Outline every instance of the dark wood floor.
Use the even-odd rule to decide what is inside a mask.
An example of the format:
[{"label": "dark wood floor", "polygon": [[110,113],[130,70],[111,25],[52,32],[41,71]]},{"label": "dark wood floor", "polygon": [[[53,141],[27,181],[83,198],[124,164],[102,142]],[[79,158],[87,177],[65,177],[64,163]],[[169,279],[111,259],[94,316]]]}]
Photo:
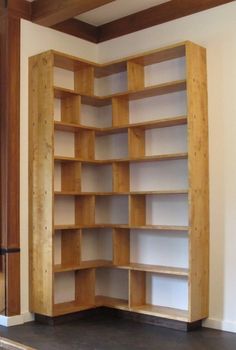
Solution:
[{"label": "dark wood floor", "polygon": [[234,334],[207,329],[202,329],[187,333],[154,326],[141,324],[133,321],[125,320],[109,316],[98,316],[88,319],[79,320],[60,325],[52,326],[43,325],[35,322],[9,328],[0,327],[0,335],[40,350],[124,350],[236,350],[236,334]]}]

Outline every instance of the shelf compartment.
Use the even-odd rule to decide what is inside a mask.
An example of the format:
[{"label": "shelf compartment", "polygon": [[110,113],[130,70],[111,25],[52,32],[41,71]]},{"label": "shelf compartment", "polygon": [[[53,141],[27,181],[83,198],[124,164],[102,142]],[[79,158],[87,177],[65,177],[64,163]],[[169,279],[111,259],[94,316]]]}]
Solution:
[{"label": "shelf compartment", "polygon": [[93,164],[83,164],[82,166],[81,179],[81,190],[88,193],[97,192],[97,193],[102,192],[100,193],[112,192],[112,165],[110,164],[103,164],[99,165]]},{"label": "shelf compartment", "polygon": [[100,262],[106,265],[112,265],[113,255],[112,229],[107,228],[103,229],[96,228],[98,229],[83,229],[81,237],[81,265],[85,266],[89,265],[94,262]]},{"label": "shelf compartment", "polygon": [[80,192],[81,190],[81,163],[79,162],[64,162],[58,163],[58,161],[55,165],[54,170],[54,185],[55,193],[63,193]]},{"label": "shelf compartment", "polygon": [[106,226],[107,225],[128,225],[128,196],[121,196],[117,195],[115,196],[97,196],[96,198],[95,219],[95,223],[98,224]]},{"label": "shelf compartment", "polygon": [[129,272],[123,269],[119,269],[112,267],[114,268],[101,268],[96,270],[96,285],[95,292],[96,298],[95,298],[97,305],[101,306],[101,303],[109,304],[109,307],[119,307],[117,306],[128,308]]},{"label": "shelf compartment", "polygon": [[131,263],[126,267],[131,270],[138,271],[149,272],[166,275],[177,276],[183,276],[188,277],[189,275],[189,270],[186,268],[180,268],[167,266],[163,266],[144,264],[135,263]]},{"label": "shelf compartment", "polygon": [[173,194],[175,195],[130,195],[129,200],[129,211],[130,213],[129,222],[131,226],[159,225],[164,225],[185,226],[188,222],[188,199],[187,195]]},{"label": "shelf compartment", "polygon": [[72,266],[79,266],[81,259],[81,230],[67,230],[65,231],[61,231],[57,232],[54,236],[54,271],[58,270],[63,271],[70,271]]},{"label": "shelf compartment", "polygon": [[130,124],[128,123],[121,126],[119,125],[111,127],[105,127],[103,128],[83,125],[78,123],[74,123],[58,121],[54,121],[54,126],[55,130],[65,131],[72,132],[76,132],[80,130],[80,129],[84,130],[94,130],[96,134],[108,134],[126,132],[128,128],[140,128],[146,130],[157,128],[161,128],[174,126],[183,125],[187,124],[187,116],[176,116],[178,117],[161,118],[163,119]]},{"label": "shelf compartment", "polygon": [[[128,158],[128,136],[127,132],[125,133],[115,134],[101,135],[97,135],[95,138],[95,159],[98,160],[103,160],[107,161],[108,160]],[[119,145],[119,147],[116,146]]]},{"label": "shelf compartment", "polygon": [[[55,274],[54,279],[54,315],[58,315],[66,313],[70,310],[84,310],[95,306],[95,269],[87,269],[73,272],[64,272],[60,274]],[[66,283],[65,285],[65,279],[67,275]],[[68,286],[66,291],[65,286]]]},{"label": "shelf compartment", "polygon": [[[171,281],[171,283],[176,283],[177,280],[183,282],[186,286],[185,291],[184,289],[185,296],[181,295],[181,297],[188,297],[187,293],[186,295],[188,281],[185,276],[160,276],[157,284],[149,280],[153,276],[158,276],[158,274],[151,272],[135,271],[130,271],[130,309],[134,311],[150,315],[163,317],[181,321],[188,321],[188,310],[184,308],[178,307],[172,307],[171,303],[176,304],[172,300],[168,299],[168,294],[169,292],[171,297],[171,291],[166,290],[168,293],[163,297],[155,288],[161,288],[161,283],[165,280]],[[165,302],[171,305],[155,305],[149,302],[151,298],[151,301],[153,297],[153,293],[157,293],[154,299],[159,299],[160,303]],[[177,293],[182,289],[175,290],[172,285],[172,289]],[[187,304],[185,300],[183,304]]]}]

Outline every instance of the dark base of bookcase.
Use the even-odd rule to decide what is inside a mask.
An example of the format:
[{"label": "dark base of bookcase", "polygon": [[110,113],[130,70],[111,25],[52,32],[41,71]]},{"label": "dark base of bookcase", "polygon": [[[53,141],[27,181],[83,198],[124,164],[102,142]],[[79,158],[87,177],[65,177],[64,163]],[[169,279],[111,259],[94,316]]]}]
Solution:
[{"label": "dark base of bookcase", "polygon": [[197,321],[192,323],[167,319],[159,317],[146,315],[138,313],[127,311],[122,310],[118,310],[106,307],[101,307],[97,308],[78,312],[61,316],[52,317],[36,314],[35,315],[35,321],[46,324],[52,326],[78,320],[81,319],[95,317],[116,317],[141,323],[154,325],[186,332],[192,331],[198,329],[202,327],[202,320]]}]

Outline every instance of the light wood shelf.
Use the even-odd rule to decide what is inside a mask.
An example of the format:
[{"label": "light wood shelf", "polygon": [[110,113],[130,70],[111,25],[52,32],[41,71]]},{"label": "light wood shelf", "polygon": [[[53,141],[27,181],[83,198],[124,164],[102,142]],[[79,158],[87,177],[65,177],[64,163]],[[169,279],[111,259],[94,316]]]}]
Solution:
[{"label": "light wood shelf", "polygon": [[91,127],[84,125],[59,121],[54,121],[55,130],[70,132],[76,132],[80,130],[90,130],[95,131],[96,134],[99,135],[113,134],[125,132],[130,128],[140,128],[146,130],[150,129],[159,128],[169,127],[187,124],[187,116],[179,116],[175,117],[164,118],[160,119],[151,121],[136,123],[129,124],[120,126],[108,127],[105,128]]},{"label": "light wood shelf", "polygon": [[128,163],[149,162],[153,162],[170,160],[174,160],[187,159],[188,157],[188,153],[175,153],[177,154],[172,154],[156,155],[148,156],[138,157],[118,159],[113,159],[99,160],[95,159],[87,160],[79,158],[60,156],[54,156],[55,161],[60,161],[64,162],[69,161],[75,161],[84,163],[97,164],[104,164],[121,163],[123,162]]},{"label": "light wood shelf", "polygon": [[54,86],[54,94],[55,98],[59,98],[62,99],[78,95],[81,96],[81,103],[89,105],[98,107],[105,106],[111,104],[113,98],[124,98],[130,101],[152,97],[186,90],[186,80],[178,80],[171,82],[165,83],[143,88],[135,91],[130,91],[122,93],[118,93],[106,96],[86,95],[80,93],[70,89],[59,87]]},{"label": "light wood shelf", "polygon": [[112,308],[124,310],[128,310],[128,300],[121,299],[104,296],[96,296],[95,298],[95,302],[97,307],[102,306],[104,306]]},{"label": "light wood shelf", "polygon": [[184,310],[166,307],[152,305],[150,304],[145,304],[135,307],[133,307],[130,309],[138,313],[143,314],[165,318],[179,321],[183,321],[187,322],[189,318],[189,314],[187,310]]},{"label": "light wood shelf", "polygon": [[189,231],[191,227],[186,226],[182,226],[162,225],[139,225],[141,226],[135,225],[128,225],[108,224],[95,224],[93,225],[56,225],[54,226],[54,230],[68,230],[72,229],[95,228],[115,228],[134,229],[151,230],[172,231]]},{"label": "light wood shelf", "polygon": [[[103,64],[99,64],[51,50],[30,58],[29,111],[30,116],[29,135],[30,150],[29,189],[30,225],[30,312],[48,316],[57,316],[103,306],[185,322],[192,322],[204,319],[208,316],[209,251],[208,154],[206,69],[206,49],[187,41],[178,44]],[[168,266],[131,263],[133,229],[144,235],[150,235],[152,231],[156,231],[157,238],[165,233],[170,240],[170,231],[177,241],[183,234],[188,241],[188,269]],[[172,281],[183,280],[188,290],[188,310],[148,304],[148,285],[146,281],[147,274],[157,274]],[[160,96],[182,91],[187,106],[175,116],[172,108],[170,115],[158,119],[135,123],[130,122],[133,118],[132,101],[141,101],[150,97]],[[183,79],[145,86],[146,67],[182,57],[186,67]],[[127,300],[95,294],[97,273],[101,269],[126,275],[128,285]],[[99,237],[101,232],[111,234],[111,255],[108,260],[82,260],[84,229]],[[151,225],[147,214],[154,201],[156,206],[163,205],[164,219],[159,222],[176,223],[166,212],[166,206],[171,200],[181,210],[187,208],[186,225]],[[143,170],[154,168],[162,177],[163,184],[151,187],[149,191],[130,191],[134,188],[146,188],[132,185],[134,167]],[[125,91],[116,93],[112,90],[102,97],[95,94],[95,79],[104,78],[121,72],[125,80]],[[59,303],[61,294],[55,289],[62,284],[56,284],[64,275],[73,276],[75,287],[75,300]],[[70,89],[56,86],[53,80],[54,66],[71,72],[74,77],[74,87]],[[98,125],[111,125],[106,127],[84,125],[87,109],[99,114],[105,110],[108,114]],[[149,133],[151,129],[165,140],[156,143],[155,155],[148,150]],[[100,152],[99,147],[117,139],[123,140],[120,154],[107,146],[108,152]],[[60,155],[57,147],[60,140],[69,138],[68,150],[73,157]],[[122,212],[122,220],[104,215],[115,202],[116,216]],[[58,219],[67,203],[71,216],[67,219]],[[174,140],[166,144],[166,133],[173,134],[176,129],[173,139],[181,137],[181,142]],[[55,98],[60,100],[60,116],[56,115],[55,104]],[[165,185],[165,173],[172,185]],[[55,253],[56,249],[60,249],[61,261]],[[105,222],[123,222],[126,224],[113,224]],[[55,256],[60,263],[53,265]],[[183,132],[186,146],[182,141]],[[107,176],[109,181],[102,183]],[[109,108],[90,108],[89,106]],[[176,169],[176,187],[174,185]],[[95,181],[88,186],[88,181]],[[91,244],[89,236],[87,244]]]},{"label": "light wood shelf", "polygon": [[142,191],[122,192],[86,192],[66,191],[56,191],[54,192],[55,196],[86,196],[90,195],[99,196],[116,196],[125,195],[123,196],[132,195],[173,195],[184,194],[188,194],[188,190],[184,190],[180,189],[181,190],[172,190],[152,191]]}]

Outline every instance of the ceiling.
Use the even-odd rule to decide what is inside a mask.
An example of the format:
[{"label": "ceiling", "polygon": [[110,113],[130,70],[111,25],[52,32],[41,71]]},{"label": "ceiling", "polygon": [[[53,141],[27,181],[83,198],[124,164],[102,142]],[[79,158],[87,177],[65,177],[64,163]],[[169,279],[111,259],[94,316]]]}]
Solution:
[{"label": "ceiling", "polygon": [[236,0],[13,0],[5,2],[5,6],[17,11],[20,16],[25,12],[25,18],[44,26],[50,27],[59,31],[96,43],[103,42],[109,40],[138,31],[170,21],[218,6],[226,4]]},{"label": "ceiling", "polygon": [[168,0],[115,0],[115,1],[102,6],[90,11],[84,13],[76,17],[75,18],[95,26],[99,26],[104,24],[132,14],[146,9],[170,1]]}]

